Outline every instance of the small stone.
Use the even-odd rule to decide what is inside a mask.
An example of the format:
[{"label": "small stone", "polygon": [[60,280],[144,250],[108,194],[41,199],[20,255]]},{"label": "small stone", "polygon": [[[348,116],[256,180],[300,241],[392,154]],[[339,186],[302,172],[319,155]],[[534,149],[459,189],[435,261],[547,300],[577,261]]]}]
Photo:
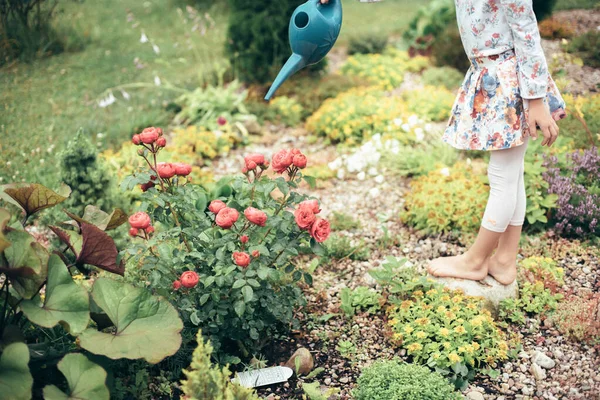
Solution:
[{"label": "small stone", "polygon": [[546,373],[539,365],[534,362],[531,366],[530,370],[532,374],[535,378],[537,381],[544,380],[546,377]]},{"label": "small stone", "polygon": [[327,377],[326,379],[325,377],[324,383],[327,385],[331,385],[332,381],[331,378]]},{"label": "small stone", "polygon": [[465,396],[470,400],[485,400],[483,394],[477,391],[471,391]]},{"label": "small stone", "polygon": [[[303,347],[296,350],[296,351],[287,362],[285,365],[290,368],[299,375],[307,375],[313,370],[314,366],[314,360],[312,355],[308,349]],[[299,366],[296,372],[296,358],[300,359],[299,360]]]},{"label": "small stone", "polygon": [[527,372],[527,366],[524,364],[520,364],[520,366],[519,367],[522,372]]},{"label": "small stone", "polygon": [[344,383],[344,384],[349,382],[349,378],[345,376],[345,377],[340,378],[339,381],[339,382]]},{"label": "small stone", "polygon": [[542,352],[538,351],[536,351],[533,357],[532,361],[542,367],[548,369],[554,368],[555,364],[555,361]]}]

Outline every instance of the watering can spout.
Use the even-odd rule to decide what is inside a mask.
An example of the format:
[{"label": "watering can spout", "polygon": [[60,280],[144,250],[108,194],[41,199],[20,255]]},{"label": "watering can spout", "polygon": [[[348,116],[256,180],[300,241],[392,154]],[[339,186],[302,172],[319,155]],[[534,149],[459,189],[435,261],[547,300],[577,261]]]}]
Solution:
[{"label": "watering can spout", "polygon": [[298,54],[292,54],[280,71],[277,76],[264,99],[269,101],[277,89],[292,75],[301,69],[307,64],[306,59]]}]

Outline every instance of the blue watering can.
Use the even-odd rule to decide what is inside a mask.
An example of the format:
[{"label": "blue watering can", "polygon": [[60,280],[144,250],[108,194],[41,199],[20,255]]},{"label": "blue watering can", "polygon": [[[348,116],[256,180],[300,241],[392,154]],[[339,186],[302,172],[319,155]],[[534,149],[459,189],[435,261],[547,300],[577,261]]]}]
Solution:
[{"label": "blue watering can", "polygon": [[289,26],[289,40],[293,54],[282,68],[265,97],[267,101],[271,99],[276,90],[292,75],[304,67],[321,61],[334,45],[340,33],[342,22],[342,9],[341,0],[329,0],[329,4],[321,4],[320,0],[308,0],[307,2],[297,7],[291,18]]}]

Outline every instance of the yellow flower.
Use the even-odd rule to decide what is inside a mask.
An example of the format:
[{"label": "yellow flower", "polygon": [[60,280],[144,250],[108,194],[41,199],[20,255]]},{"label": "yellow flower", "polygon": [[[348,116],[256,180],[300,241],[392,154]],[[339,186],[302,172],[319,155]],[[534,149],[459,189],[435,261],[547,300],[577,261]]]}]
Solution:
[{"label": "yellow flower", "polygon": [[439,293],[438,292],[437,289],[432,289],[428,291],[425,293],[429,296],[435,295]]},{"label": "yellow flower", "polygon": [[414,303],[410,300],[406,300],[402,302],[400,308],[402,309],[406,309],[410,308],[413,304]]},{"label": "yellow flower", "polygon": [[451,343],[449,342],[443,342],[442,345],[443,345],[445,349],[449,349],[451,347]]},{"label": "yellow flower", "polygon": [[404,332],[407,334],[411,334],[414,330],[415,329],[410,326],[411,325],[406,325],[404,328]]},{"label": "yellow flower", "polygon": [[448,311],[449,312],[445,312],[447,313],[445,314],[447,318],[452,320],[453,319],[457,316],[452,312]]},{"label": "yellow flower", "polygon": [[398,320],[395,318],[388,320],[388,325],[393,326],[394,326],[398,324]]},{"label": "yellow flower", "polygon": [[442,295],[440,299],[443,301],[448,301],[450,300],[450,296],[446,295]]},{"label": "yellow flower", "polygon": [[508,350],[508,344],[503,340],[498,343],[498,345],[499,349],[503,351],[504,351]]},{"label": "yellow flower", "polygon": [[466,351],[466,350],[465,346],[461,346],[458,348],[458,352],[461,353],[465,353]]},{"label": "yellow flower", "polygon": [[432,353],[432,358],[435,359],[439,359],[441,354],[439,353],[434,353],[433,355]]},{"label": "yellow flower", "polygon": [[442,328],[439,330],[439,334],[444,337],[446,337],[450,335],[450,331],[446,328]]},{"label": "yellow flower", "polygon": [[459,334],[463,334],[466,333],[466,329],[462,326],[456,326],[454,329],[455,332]]},{"label": "yellow flower", "polygon": [[430,323],[430,320],[427,318],[420,318],[418,319],[414,322],[418,325],[424,326]]},{"label": "yellow flower", "polygon": [[483,318],[481,316],[477,316],[469,321],[472,326],[475,327],[479,327],[481,326],[483,322]]},{"label": "yellow flower", "polygon": [[472,344],[472,346],[475,350],[479,350],[480,346],[479,343],[475,342],[472,342],[471,346]]},{"label": "yellow flower", "polygon": [[452,300],[453,303],[458,303],[462,302],[463,298],[462,296],[458,295],[457,295],[453,297]]},{"label": "yellow flower", "polygon": [[420,290],[418,290],[413,292],[413,296],[419,298],[417,297],[421,297],[423,296],[423,292]]},{"label": "yellow flower", "polygon": [[393,339],[399,341],[401,341],[403,339],[403,335],[400,333],[394,333],[393,335]]},{"label": "yellow flower", "polygon": [[454,352],[453,352],[448,355],[448,359],[453,363],[457,363],[461,361],[461,357],[460,357]]},{"label": "yellow flower", "polygon": [[422,331],[419,331],[415,333],[415,336],[419,339],[423,339],[427,337],[427,333],[426,333]]},{"label": "yellow flower", "polygon": [[466,305],[467,309],[474,310],[478,307],[473,303],[470,303]]},{"label": "yellow flower", "polygon": [[409,345],[408,344],[407,349],[409,353],[413,353],[422,349],[423,346],[419,343],[413,343]]}]

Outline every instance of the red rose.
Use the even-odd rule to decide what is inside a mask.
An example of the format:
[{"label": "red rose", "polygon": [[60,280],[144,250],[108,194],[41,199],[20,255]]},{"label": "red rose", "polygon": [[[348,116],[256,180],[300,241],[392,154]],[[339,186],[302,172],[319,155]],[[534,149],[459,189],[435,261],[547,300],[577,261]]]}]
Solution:
[{"label": "red rose", "polygon": [[301,202],[298,207],[301,208],[305,208],[312,211],[315,215],[321,212],[318,200],[313,199],[311,200],[306,200]]},{"label": "red rose", "polygon": [[136,213],[130,216],[128,220],[132,228],[141,229],[145,229],[149,227],[151,223],[151,221],[150,217],[147,213],[143,212],[136,212]]},{"label": "red rose", "polygon": [[208,208],[209,210],[210,211],[215,214],[218,214],[220,210],[227,207],[225,203],[223,201],[219,200],[213,200],[210,204]]},{"label": "red rose", "polygon": [[187,271],[181,274],[180,280],[182,285],[187,288],[191,288],[195,287],[198,283],[199,282],[199,278],[196,272],[192,271]]},{"label": "red rose", "polygon": [[146,232],[149,234],[153,233],[155,230],[156,229],[152,226],[148,226],[150,227],[146,228]]},{"label": "red rose", "polygon": [[264,212],[252,207],[248,207],[244,212],[244,214],[248,220],[248,221],[259,226],[265,226],[265,224],[267,220],[267,216]]},{"label": "red rose", "polygon": [[159,137],[156,141],[156,145],[159,147],[165,147],[166,145],[166,139],[163,137]]},{"label": "red rose", "polygon": [[286,149],[282,149],[274,155],[271,163],[274,171],[278,173],[282,173],[292,164],[293,160],[293,156],[294,156],[292,152]]},{"label": "red rose", "polygon": [[252,257],[257,258],[259,257],[260,253],[258,250],[253,250],[252,253]]},{"label": "red rose", "polygon": [[291,149],[290,151],[294,156],[297,155],[302,154],[300,150],[296,148]]},{"label": "red rose", "polygon": [[132,139],[132,141],[135,145],[139,145],[141,142],[140,135],[136,134],[135,134]]},{"label": "red rose", "polygon": [[232,208],[226,207],[219,211],[217,215],[215,220],[216,224],[222,228],[227,229],[231,228],[238,219],[239,215],[238,211]]},{"label": "red rose", "polygon": [[217,120],[218,125],[221,126],[225,125],[227,122],[227,121],[224,117],[220,116]]},{"label": "red rose", "polygon": [[248,171],[248,170],[252,170],[256,169],[258,165],[253,161],[251,160],[247,160],[245,166],[246,171],[244,173]]},{"label": "red rose", "polygon": [[246,243],[250,240],[249,239],[247,235],[244,235],[240,237],[240,239],[241,243],[245,244]]},{"label": "red rose", "polygon": [[315,215],[310,209],[306,208],[298,208],[294,213],[296,223],[301,229],[306,230],[310,229],[316,219]]},{"label": "red rose", "polygon": [[167,179],[172,177],[176,174],[176,170],[173,164],[164,162],[161,162],[157,164],[157,171],[160,177],[164,179]]},{"label": "red rose", "polygon": [[329,237],[330,231],[330,225],[328,221],[323,219],[318,218],[314,223],[311,228],[310,232],[312,236],[316,241],[320,243],[325,241]]},{"label": "red rose", "polygon": [[307,158],[305,155],[301,154],[298,154],[293,157],[293,165],[301,169],[305,168],[307,164]]},{"label": "red rose", "polygon": [[178,290],[181,286],[181,281],[177,280],[175,281],[174,281],[172,285],[174,290]]},{"label": "red rose", "polygon": [[233,257],[235,264],[241,267],[246,267],[249,265],[250,261],[250,257],[247,253],[243,252],[233,252]]},{"label": "red rose", "polygon": [[172,164],[175,169],[175,171],[176,175],[181,176],[186,176],[190,174],[192,170],[192,168],[189,164],[183,163],[174,163]]},{"label": "red rose", "polygon": [[130,228],[129,233],[130,236],[135,237],[138,235],[138,230],[139,229],[131,227],[133,228]]},{"label": "red rose", "polygon": [[246,155],[244,159],[247,164],[250,161],[252,161],[258,165],[264,165],[265,163],[265,159],[264,155],[256,153],[251,153],[253,154]]},{"label": "red rose", "polygon": [[147,144],[151,144],[155,142],[159,137],[159,132],[157,128],[151,127],[144,129],[142,133],[139,134],[140,139],[143,143]]}]

